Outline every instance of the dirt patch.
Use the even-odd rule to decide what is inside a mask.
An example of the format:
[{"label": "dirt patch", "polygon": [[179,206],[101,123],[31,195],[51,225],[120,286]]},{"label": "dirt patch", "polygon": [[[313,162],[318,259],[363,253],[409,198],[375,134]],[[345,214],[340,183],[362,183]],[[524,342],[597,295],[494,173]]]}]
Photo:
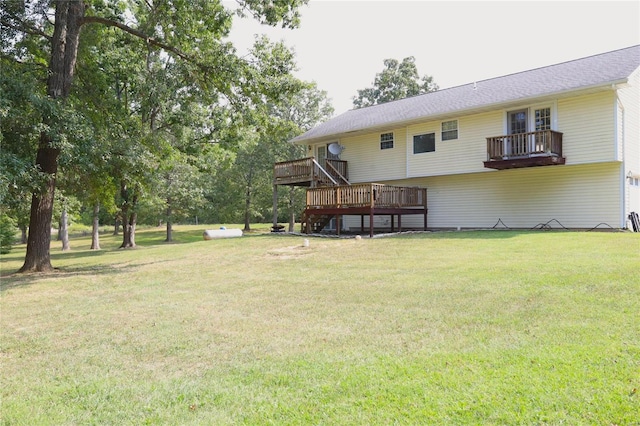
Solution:
[{"label": "dirt patch", "polygon": [[281,259],[283,260],[295,258],[299,258],[308,254],[311,252],[310,248],[302,245],[295,245],[297,246],[292,246],[269,250],[266,255],[267,257]]}]

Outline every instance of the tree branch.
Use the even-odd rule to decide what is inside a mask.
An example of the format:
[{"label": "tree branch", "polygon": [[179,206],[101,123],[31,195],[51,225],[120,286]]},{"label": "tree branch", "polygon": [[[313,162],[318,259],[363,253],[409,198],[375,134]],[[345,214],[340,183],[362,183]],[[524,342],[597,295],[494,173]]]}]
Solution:
[{"label": "tree branch", "polygon": [[0,18],[0,24],[9,28],[28,34],[40,36],[45,38],[51,42],[52,37],[41,30],[37,28],[27,24],[28,23],[19,20],[20,26],[4,19]]},{"label": "tree branch", "polygon": [[15,57],[4,53],[0,53],[0,58],[11,61],[19,65],[34,68],[34,69],[47,70],[47,66],[39,63],[22,61],[23,60],[18,59]]},{"label": "tree branch", "polygon": [[[212,65],[203,63],[196,58],[177,48],[161,40],[149,36],[141,31],[119,22],[106,18],[95,16],[85,16],[83,20],[82,24],[90,24],[95,23],[117,28],[127,33],[145,41],[149,45],[155,46],[173,54],[183,60],[194,65],[198,68],[205,74],[220,71],[215,69]],[[219,93],[223,95],[232,104],[240,106],[244,103],[242,102],[228,85],[226,81],[218,81],[214,80],[213,83]]]},{"label": "tree branch", "polygon": [[96,16],[86,16],[83,20],[83,24],[98,23],[107,26],[116,27],[134,36],[144,40],[148,44],[159,47],[165,50],[173,53],[182,59],[194,63],[198,63],[195,59],[179,49],[173,46],[169,45],[162,41],[149,36],[140,31],[119,22],[109,19]]}]

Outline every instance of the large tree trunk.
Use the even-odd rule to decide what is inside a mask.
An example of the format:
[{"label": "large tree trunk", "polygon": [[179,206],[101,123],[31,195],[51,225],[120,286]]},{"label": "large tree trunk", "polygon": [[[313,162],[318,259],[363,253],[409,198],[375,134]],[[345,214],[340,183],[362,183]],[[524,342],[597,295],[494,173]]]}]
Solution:
[{"label": "large tree trunk", "polygon": [[246,190],[245,197],[245,201],[244,222],[244,231],[250,231],[250,218],[251,196],[251,189],[248,187]]},{"label": "large tree trunk", "polygon": [[[53,204],[58,164],[59,149],[54,147],[50,135],[42,131],[40,137],[35,166],[48,177],[45,187],[42,192],[32,194],[32,199],[26,255],[24,263],[19,272],[44,272],[53,270],[50,259],[51,227],[53,208]],[[85,9],[85,5],[83,1],[63,0],[53,2],[56,8],[54,30],[51,42],[51,57],[49,65],[49,77],[47,81],[47,95],[53,99],[64,99],[68,96],[73,78],[78,49],[79,36]],[[43,124],[48,125],[46,118]]]},{"label": "large tree trunk", "polygon": [[123,222],[123,240],[120,248],[133,248],[136,246],[135,241],[135,230],[137,218],[137,215],[134,211],[128,214],[128,220]]},{"label": "large tree trunk", "polygon": [[21,232],[21,236],[20,243],[22,244],[26,244],[27,242],[27,226],[25,225],[20,225],[19,228]]},{"label": "large tree trunk", "polygon": [[288,205],[289,211],[289,219],[288,232],[294,232],[295,225],[295,221],[294,200],[295,188],[292,186],[289,191],[289,201]]},{"label": "large tree trunk", "polygon": [[91,250],[100,250],[99,233],[99,217],[100,205],[97,201],[94,205],[93,212],[92,233],[92,237]]},{"label": "large tree trunk", "polygon": [[66,205],[62,211],[60,222],[59,233],[60,240],[62,243],[62,251],[66,251],[70,250],[70,247],[68,231],[68,215]]},{"label": "large tree trunk", "polygon": [[170,200],[169,200],[167,209],[166,214],[167,219],[166,226],[166,237],[165,242],[172,242],[172,210],[170,206]]},{"label": "large tree trunk", "polygon": [[123,241],[120,248],[135,248],[135,231],[137,219],[136,207],[137,201],[137,195],[134,190],[133,196],[130,192],[129,188],[125,182],[121,182],[121,196],[124,201],[122,205],[121,215],[123,220]]},{"label": "large tree trunk", "polygon": [[57,170],[57,158],[59,154],[58,150],[46,147],[41,147],[48,142],[42,142],[47,136],[43,133],[41,136],[41,145],[37,153],[36,164],[44,174],[49,176],[46,187],[46,191],[41,194],[33,194],[30,213],[29,230],[27,241],[27,246],[25,260],[23,265],[19,272],[45,272],[53,269],[50,259],[51,230],[55,184],[55,174]]}]

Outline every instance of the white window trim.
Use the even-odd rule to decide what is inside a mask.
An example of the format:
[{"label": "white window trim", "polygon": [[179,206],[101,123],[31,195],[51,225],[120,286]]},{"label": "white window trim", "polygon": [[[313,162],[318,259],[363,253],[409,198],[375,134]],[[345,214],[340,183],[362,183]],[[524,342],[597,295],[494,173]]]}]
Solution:
[{"label": "white window trim", "polygon": [[529,133],[535,130],[535,121],[533,117],[536,109],[546,108],[550,108],[551,118],[551,130],[556,131],[558,130],[557,105],[557,100],[552,100],[554,101],[526,105],[521,107],[514,107],[503,110],[503,134],[507,136],[509,127],[508,118],[508,112],[527,109],[527,127]]},{"label": "white window trim", "polygon": [[[396,144],[395,143],[395,132],[391,131],[387,132],[381,132],[379,135],[379,148],[382,152],[384,150],[395,149]],[[392,135],[392,139],[387,141],[382,141],[382,135],[387,135],[385,134],[390,134]],[[389,148],[382,148],[382,143],[384,142],[392,142],[392,146]]]},{"label": "white window trim", "polygon": [[[456,140],[460,138],[460,132],[459,119],[451,119],[449,120],[444,120],[440,122],[440,140],[444,142]],[[443,123],[449,122],[453,122],[454,120],[456,123],[456,138],[447,139],[443,139],[443,133],[445,132],[442,128]]]}]

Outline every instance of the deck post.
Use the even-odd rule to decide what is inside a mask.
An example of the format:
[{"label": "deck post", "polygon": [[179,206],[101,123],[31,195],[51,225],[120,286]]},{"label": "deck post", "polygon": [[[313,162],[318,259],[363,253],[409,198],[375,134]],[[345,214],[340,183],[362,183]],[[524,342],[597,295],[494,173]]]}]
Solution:
[{"label": "deck post", "polygon": [[371,209],[369,215],[369,224],[370,234],[370,238],[373,238],[374,232],[374,218],[373,209]]},{"label": "deck post", "polygon": [[374,232],[374,215],[375,201],[376,195],[375,191],[374,184],[371,184],[370,187],[370,195],[369,193],[370,201],[369,219],[370,227],[370,238],[373,238]]},{"label": "deck post", "polygon": [[427,215],[428,211],[427,198],[427,189],[423,187],[422,192],[423,201],[424,209],[424,231],[427,231]]},{"label": "deck post", "polygon": [[277,184],[274,184],[273,187],[273,227],[274,231],[278,225],[278,214],[277,209],[278,201]]}]

